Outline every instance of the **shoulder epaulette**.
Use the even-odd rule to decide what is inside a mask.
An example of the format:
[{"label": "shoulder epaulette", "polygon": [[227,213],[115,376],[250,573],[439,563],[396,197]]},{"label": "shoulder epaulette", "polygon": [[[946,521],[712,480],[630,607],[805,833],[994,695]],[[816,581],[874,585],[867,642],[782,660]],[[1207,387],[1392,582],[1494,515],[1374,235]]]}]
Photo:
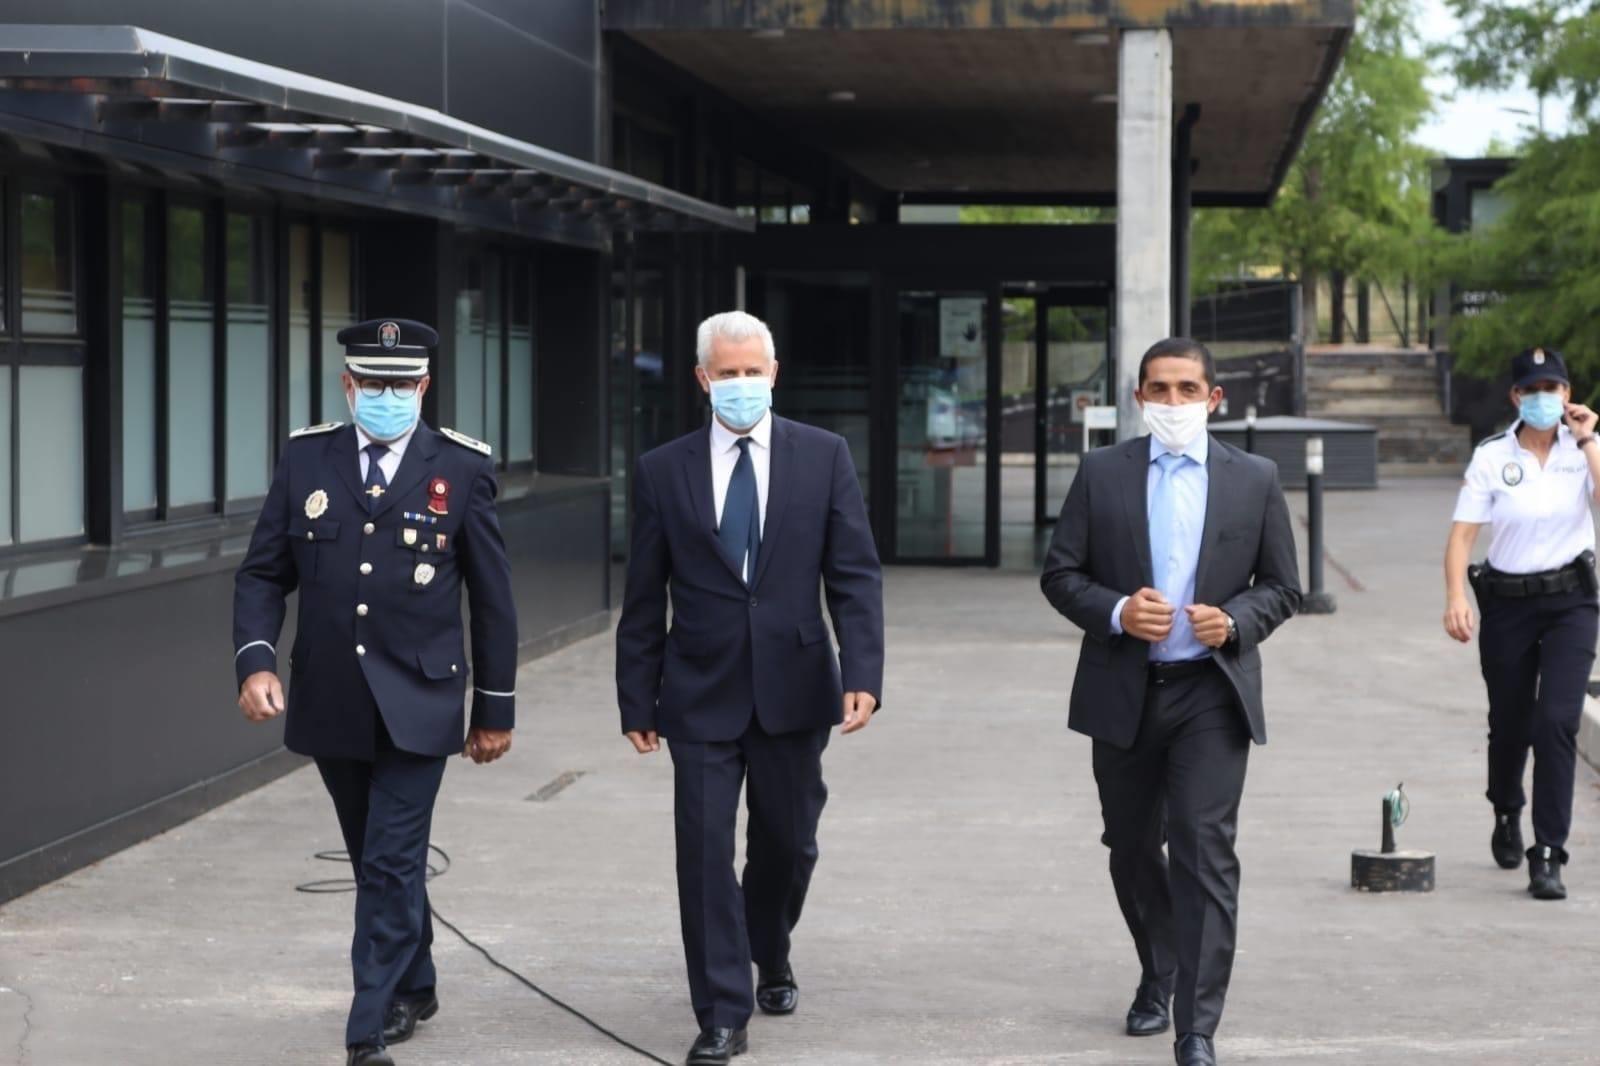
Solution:
[{"label": "shoulder epaulette", "polygon": [[290,439],[292,439],[331,432],[342,427],[345,423],[339,422],[328,422],[298,429],[291,432]]},{"label": "shoulder epaulette", "polygon": [[457,444],[478,452],[486,456],[492,455],[492,448],[489,444],[466,435],[447,427],[441,427],[439,431],[443,436]]}]

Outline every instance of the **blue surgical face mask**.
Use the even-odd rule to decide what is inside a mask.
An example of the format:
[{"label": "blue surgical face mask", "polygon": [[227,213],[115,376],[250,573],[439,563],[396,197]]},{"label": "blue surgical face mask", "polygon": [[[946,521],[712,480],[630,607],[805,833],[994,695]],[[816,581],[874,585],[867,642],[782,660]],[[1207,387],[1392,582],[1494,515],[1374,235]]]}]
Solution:
[{"label": "blue surgical face mask", "polygon": [[397,397],[391,388],[386,388],[378,397],[368,397],[357,388],[352,405],[352,415],[358,426],[374,441],[387,442],[397,440],[413,428],[420,416],[421,389],[408,398]]},{"label": "blue surgical face mask", "polygon": [[770,408],[772,400],[772,384],[767,376],[713,380],[710,385],[710,395],[712,408],[721,421],[730,428],[742,432],[753,428]]},{"label": "blue surgical face mask", "polygon": [[1519,400],[1519,414],[1523,423],[1536,430],[1549,430],[1559,422],[1566,408],[1560,392],[1535,392],[1524,394]]}]

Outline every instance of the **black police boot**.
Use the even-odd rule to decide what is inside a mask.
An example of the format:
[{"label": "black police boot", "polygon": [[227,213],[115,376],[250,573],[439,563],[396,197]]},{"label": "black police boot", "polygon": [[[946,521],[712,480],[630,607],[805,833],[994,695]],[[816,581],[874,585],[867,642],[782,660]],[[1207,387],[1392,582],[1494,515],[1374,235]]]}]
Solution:
[{"label": "black police boot", "polygon": [[686,1058],[686,1066],[725,1066],[734,1057],[745,1053],[748,1049],[747,1029],[736,1030],[723,1027],[713,1027],[703,1030],[692,1046]]},{"label": "black police boot", "polygon": [[786,963],[779,971],[760,971],[755,993],[756,1003],[764,1013],[771,1015],[785,1015],[794,1013],[798,1004],[798,986],[790,966]]},{"label": "black police boot", "polygon": [[348,1048],[347,1066],[395,1066],[394,1060],[388,1053],[385,1047],[378,1045],[357,1045]]},{"label": "black police boot", "polygon": [[1561,878],[1561,867],[1567,860],[1568,856],[1564,849],[1547,845],[1537,845],[1527,851],[1530,879],[1529,892],[1538,900],[1561,900],[1566,898],[1567,893]]},{"label": "black police boot", "polygon": [[1495,814],[1495,827],[1491,840],[1491,848],[1496,863],[1503,869],[1514,869],[1521,865],[1524,852],[1524,844],[1520,829],[1520,809],[1501,809],[1497,808]]}]

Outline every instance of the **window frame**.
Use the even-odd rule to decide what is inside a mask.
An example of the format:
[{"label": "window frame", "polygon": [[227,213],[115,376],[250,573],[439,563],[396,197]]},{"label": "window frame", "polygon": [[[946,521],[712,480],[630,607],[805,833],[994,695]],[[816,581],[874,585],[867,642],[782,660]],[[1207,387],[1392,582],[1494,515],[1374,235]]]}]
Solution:
[{"label": "window frame", "polygon": [[[530,474],[538,470],[538,369],[540,358],[537,327],[539,310],[538,301],[539,257],[534,247],[487,240],[465,240],[456,245],[451,292],[458,295],[463,289],[463,266],[468,257],[478,257],[485,279],[485,291],[491,255],[498,263],[499,339],[493,365],[499,376],[499,440],[485,440],[491,447],[495,470],[507,474]],[[518,265],[525,265],[531,353],[529,382],[530,392],[525,398],[532,427],[532,453],[530,458],[511,461],[509,452],[510,418],[512,403],[510,373],[511,365],[510,342],[513,303],[512,288]],[[451,391],[455,419],[460,420],[463,399],[456,385],[462,353],[452,345]],[[436,375],[443,369],[436,362],[432,372]]]},{"label": "window frame", "polygon": [[[10,391],[9,429],[9,544],[0,546],[0,558],[88,543],[92,486],[89,477],[88,402],[88,347],[86,313],[86,265],[81,236],[85,216],[81,184],[65,174],[36,170],[9,160],[0,177],[0,267],[3,272],[3,320],[0,324],[0,371],[9,377]],[[82,373],[80,433],[84,458],[81,506],[83,531],[76,535],[21,541],[21,370],[25,367],[77,367]],[[76,332],[72,336],[29,336],[22,331],[22,258],[21,203],[24,193],[41,190],[57,192],[69,215],[68,232]]]}]

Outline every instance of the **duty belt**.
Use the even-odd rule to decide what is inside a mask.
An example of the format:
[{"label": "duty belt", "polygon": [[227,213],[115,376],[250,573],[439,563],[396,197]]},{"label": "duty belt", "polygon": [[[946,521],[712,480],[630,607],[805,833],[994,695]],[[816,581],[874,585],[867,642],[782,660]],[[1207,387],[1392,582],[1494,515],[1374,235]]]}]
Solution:
[{"label": "duty belt", "polygon": [[1472,584],[1480,594],[1501,598],[1524,598],[1546,595],[1561,595],[1587,588],[1585,569],[1590,576],[1594,573],[1593,564],[1580,560],[1559,569],[1524,575],[1503,573],[1487,567],[1473,567]]}]

